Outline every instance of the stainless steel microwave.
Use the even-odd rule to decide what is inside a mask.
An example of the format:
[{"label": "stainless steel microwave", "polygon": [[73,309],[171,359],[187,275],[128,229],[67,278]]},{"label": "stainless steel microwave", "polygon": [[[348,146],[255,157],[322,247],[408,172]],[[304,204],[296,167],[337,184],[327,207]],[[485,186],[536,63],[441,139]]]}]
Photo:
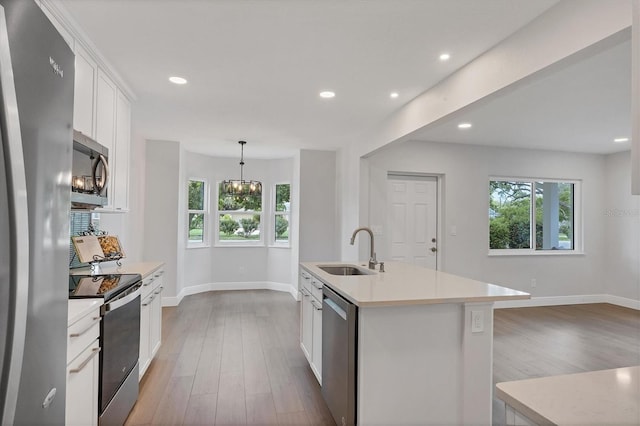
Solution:
[{"label": "stainless steel microwave", "polygon": [[106,206],[108,203],[109,163],[109,155],[108,148],[100,144],[96,141],[74,129],[73,144],[72,187],[71,200],[73,209],[92,209],[99,207]]}]

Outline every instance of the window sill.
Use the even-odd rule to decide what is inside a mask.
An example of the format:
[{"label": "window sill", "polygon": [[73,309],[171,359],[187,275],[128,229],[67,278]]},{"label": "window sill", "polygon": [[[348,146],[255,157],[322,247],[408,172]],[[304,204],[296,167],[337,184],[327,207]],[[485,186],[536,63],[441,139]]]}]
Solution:
[{"label": "window sill", "polygon": [[255,243],[237,242],[239,243],[228,242],[230,243],[223,243],[217,242],[219,243],[215,243],[214,247],[217,248],[265,248],[265,244],[261,242]]},{"label": "window sill", "polygon": [[197,244],[187,244],[186,249],[195,249],[210,248],[211,246],[210,244],[204,243],[201,243]]},{"label": "window sill", "polygon": [[583,256],[585,255],[584,251],[576,250],[539,250],[535,251],[531,250],[507,250],[491,250],[487,253],[489,257],[517,256]]},{"label": "window sill", "polygon": [[271,248],[286,249],[290,249],[291,247],[291,245],[289,244],[272,244],[267,247]]}]

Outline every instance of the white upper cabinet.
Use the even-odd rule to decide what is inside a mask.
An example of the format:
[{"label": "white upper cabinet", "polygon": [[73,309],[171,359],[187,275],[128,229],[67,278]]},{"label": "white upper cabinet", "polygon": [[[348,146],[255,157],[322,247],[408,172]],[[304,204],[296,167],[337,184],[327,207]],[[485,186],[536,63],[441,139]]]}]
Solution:
[{"label": "white upper cabinet", "polygon": [[116,132],[115,126],[116,122],[116,97],[117,89],[115,83],[100,69],[98,69],[97,100],[96,133],[96,141],[107,147],[109,151],[109,162],[110,174],[108,184],[108,203],[105,209],[112,209],[114,200],[114,172],[116,160],[115,138]]},{"label": "white upper cabinet", "polygon": [[112,180],[112,203],[116,211],[127,211],[129,207],[129,180],[130,158],[131,126],[131,104],[125,95],[118,89],[116,104],[116,147],[114,159],[116,163],[112,167],[114,177]]},{"label": "white upper cabinet", "polygon": [[97,97],[96,139],[101,144],[105,146],[109,149],[109,158],[113,155],[115,140],[115,131],[116,97],[117,89],[115,84],[100,68],[98,72]]},{"label": "white upper cabinet", "polygon": [[98,75],[98,68],[97,64],[85,50],[76,43],[75,54],[74,108],[74,117],[73,121],[75,129],[95,139],[95,111],[96,90]]},{"label": "white upper cabinet", "polygon": [[[91,50],[91,43],[81,36],[77,29],[71,27],[68,19],[54,1],[36,1],[73,50],[75,54],[74,109],[73,125],[75,129],[94,139],[109,149],[109,160],[108,205],[97,210],[101,212],[127,212],[129,207],[129,179],[131,136],[131,103],[126,88],[126,84],[119,79],[117,75],[97,52]],[[120,85],[113,80],[119,81]]]}]

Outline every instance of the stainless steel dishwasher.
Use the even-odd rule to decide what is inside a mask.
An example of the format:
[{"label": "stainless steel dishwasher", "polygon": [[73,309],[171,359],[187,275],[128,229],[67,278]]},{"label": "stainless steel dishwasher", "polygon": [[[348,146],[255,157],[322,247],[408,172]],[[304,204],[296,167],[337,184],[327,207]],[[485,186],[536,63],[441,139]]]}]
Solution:
[{"label": "stainless steel dishwasher", "polygon": [[325,284],[323,288],[322,333],[322,395],[338,426],[346,426],[355,425],[356,419],[356,365],[357,343],[357,306],[351,303],[336,293]]}]

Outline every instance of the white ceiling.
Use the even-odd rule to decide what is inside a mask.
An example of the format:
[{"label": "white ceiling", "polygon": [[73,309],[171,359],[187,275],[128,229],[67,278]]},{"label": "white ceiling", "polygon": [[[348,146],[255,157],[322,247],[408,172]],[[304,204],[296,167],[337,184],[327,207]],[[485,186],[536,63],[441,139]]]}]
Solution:
[{"label": "white ceiling", "polygon": [[[248,140],[247,158],[274,158],[288,156],[297,148],[336,149],[381,121],[403,105],[553,6],[556,0],[142,0],[58,0],[136,93],[134,131],[144,138],[182,141],[189,150],[220,156],[238,156],[238,139]],[[540,78],[456,115],[455,122],[441,122],[418,133],[416,139],[603,152],[602,143],[629,131],[630,46],[624,43],[551,75]],[[463,135],[454,125],[460,119],[469,119],[475,126]],[[177,87],[166,80],[171,75],[185,76],[190,83]],[[330,100],[318,98],[320,90],[334,90],[338,96]],[[437,60],[443,50],[453,55],[446,64]],[[388,98],[391,91],[401,94],[396,100]]]},{"label": "white ceiling", "polygon": [[[625,39],[603,49],[598,48],[578,60],[562,66],[550,73],[540,73],[524,83],[467,108],[439,122],[422,129],[410,137],[415,140],[540,149],[606,154],[630,149],[630,142],[616,144],[613,139],[625,137],[630,138],[631,128],[631,40],[626,36]],[[458,123],[472,123],[472,128],[464,130],[458,129]]]}]

